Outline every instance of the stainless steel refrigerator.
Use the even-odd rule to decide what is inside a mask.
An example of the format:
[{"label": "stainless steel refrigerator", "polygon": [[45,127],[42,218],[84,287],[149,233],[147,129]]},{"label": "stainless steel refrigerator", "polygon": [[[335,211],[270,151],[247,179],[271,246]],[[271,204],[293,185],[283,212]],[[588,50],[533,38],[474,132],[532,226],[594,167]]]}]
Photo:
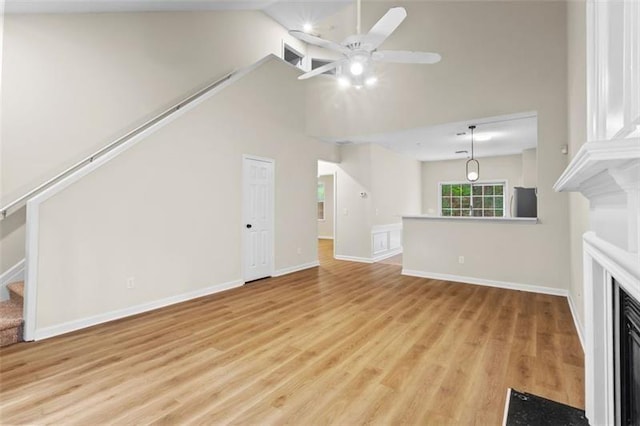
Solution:
[{"label": "stainless steel refrigerator", "polygon": [[537,192],[536,188],[513,187],[513,191],[511,208],[513,217],[537,217]]}]

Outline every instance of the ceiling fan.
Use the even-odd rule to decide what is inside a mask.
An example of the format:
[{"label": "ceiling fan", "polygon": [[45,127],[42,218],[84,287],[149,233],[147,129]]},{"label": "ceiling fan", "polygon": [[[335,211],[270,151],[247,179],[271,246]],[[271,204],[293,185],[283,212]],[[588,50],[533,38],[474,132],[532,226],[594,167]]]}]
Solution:
[{"label": "ceiling fan", "polygon": [[341,43],[323,39],[303,31],[294,30],[290,31],[291,35],[307,43],[332,50],[341,53],[344,57],[317,68],[298,77],[300,79],[306,79],[337,69],[340,83],[345,86],[352,85],[358,88],[364,85],[375,84],[376,78],[373,72],[373,62],[424,64],[433,64],[441,61],[441,56],[437,53],[395,50],[378,50],[379,46],[394,32],[407,16],[406,10],[402,7],[393,7],[365,34],[360,34],[361,8],[360,4],[361,0],[357,0],[357,17],[356,34],[348,37]]}]

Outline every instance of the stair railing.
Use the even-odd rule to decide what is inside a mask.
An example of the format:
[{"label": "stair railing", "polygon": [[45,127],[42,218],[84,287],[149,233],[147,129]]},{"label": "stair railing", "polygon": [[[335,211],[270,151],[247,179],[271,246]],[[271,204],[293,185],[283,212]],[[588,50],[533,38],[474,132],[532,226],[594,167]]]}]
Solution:
[{"label": "stair railing", "polygon": [[148,121],[78,162],[51,178],[27,192],[18,198],[0,208],[0,220],[2,220],[12,213],[16,211],[31,198],[57,183],[66,177],[70,175],[138,135],[166,118],[181,109],[200,98],[223,83],[229,80],[236,72],[234,71],[219,79],[196,92]]}]

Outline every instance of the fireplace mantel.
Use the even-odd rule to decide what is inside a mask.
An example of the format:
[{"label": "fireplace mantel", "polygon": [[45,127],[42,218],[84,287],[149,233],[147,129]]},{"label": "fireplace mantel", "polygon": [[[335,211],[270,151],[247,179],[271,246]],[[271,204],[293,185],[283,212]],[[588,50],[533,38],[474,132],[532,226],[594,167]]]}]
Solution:
[{"label": "fireplace mantel", "polygon": [[591,227],[596,236],[631,253],[638,253],[640,245],[640,138],[627,138],[585,143],[581,148],[554,186],[555,191],[565,191],[580,192],[589,200],[591,213]]},{"label": "fireplace mantel", "polygon": [[616,425],[616,410],[614,370],[614,329],[613,322],[614,300],[613,279],[632,297],[640,301],[640,138],[629,138],[585,143],[554,186],[555,191],[581,192],[590,202],[590,231],[583,236],[584,302],[585,328],[584,333],[585,367],[585,401],[587,418],[594,425]]}]

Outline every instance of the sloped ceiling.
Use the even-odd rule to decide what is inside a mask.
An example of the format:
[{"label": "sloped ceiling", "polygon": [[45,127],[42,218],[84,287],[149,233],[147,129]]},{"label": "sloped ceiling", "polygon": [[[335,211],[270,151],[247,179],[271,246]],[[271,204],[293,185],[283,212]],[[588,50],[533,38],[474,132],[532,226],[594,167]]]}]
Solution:
[{"label": "sloped ceiling", "polygon": [[341,8],[353,1],[351,0],[291,0],[287,1],[269,0],[81,0],[7,0],[5,13],[95,13],[118,12],[159,11],[195,11],[218,10],[261,10],[288,29],[299,28],[304,22],[318,22],[337,12]]}]

